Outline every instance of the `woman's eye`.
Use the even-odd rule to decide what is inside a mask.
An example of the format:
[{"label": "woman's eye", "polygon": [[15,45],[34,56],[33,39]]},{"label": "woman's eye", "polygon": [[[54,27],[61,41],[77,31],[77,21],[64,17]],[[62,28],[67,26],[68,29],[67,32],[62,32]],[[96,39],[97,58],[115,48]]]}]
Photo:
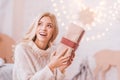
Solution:
[{"label": "woman's eye", "polygon": [[52,28],[52,26],[50,25],[47,26],[50,28]]}]

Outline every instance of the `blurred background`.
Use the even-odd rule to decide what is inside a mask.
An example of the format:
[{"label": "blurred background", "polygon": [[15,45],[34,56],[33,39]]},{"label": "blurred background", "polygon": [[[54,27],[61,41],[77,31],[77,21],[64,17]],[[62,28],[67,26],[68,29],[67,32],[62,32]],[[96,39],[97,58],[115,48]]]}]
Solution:
[{"label": "blurred background", "polygon": [[[69,27],[68,24],[72,22],[80,26],[85,29],[85,33],[82,40],[79,45],[78,49],[76,52],[76,56],[73,62],[73,63],[68,69],[66,73],[66,79],[71,79],[79,70],[79,66],[82,60],[84,59],[88,59],[89,63],[90,66],[92,70],[95,68],[95,62],[94,57],[95,53],[101,50],[105,49],[116,50],[120,50],[120,0],[0,0],[0,33],[5,34],[12,38],[15,42],[19,41],[24,35],[29,27],[29,26],[36,17],[38,15],[45,12],[50,12],[54,13],[57,17],[59,28],[59,34],[56,40],[56,43],[60,43],[59,42],[62,36],[66,31]],[[107,74],[107,80],[117,80],[117,70],[114,68],[112,68]]]}]

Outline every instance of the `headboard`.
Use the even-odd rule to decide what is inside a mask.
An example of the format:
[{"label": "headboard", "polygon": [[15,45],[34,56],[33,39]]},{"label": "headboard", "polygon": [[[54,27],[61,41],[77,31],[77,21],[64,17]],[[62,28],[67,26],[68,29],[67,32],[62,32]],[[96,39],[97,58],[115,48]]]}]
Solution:
[{"label": "headboard", "polygon": [[9,36],[5,34],[0,33],[0,58],[2,58],[5,62],[6,63],[13,63],[13,58],[12,60],[13,56],[13,50],[12,52],[13,48],[12,50],[12,45],[15,45],[15,41]]}]

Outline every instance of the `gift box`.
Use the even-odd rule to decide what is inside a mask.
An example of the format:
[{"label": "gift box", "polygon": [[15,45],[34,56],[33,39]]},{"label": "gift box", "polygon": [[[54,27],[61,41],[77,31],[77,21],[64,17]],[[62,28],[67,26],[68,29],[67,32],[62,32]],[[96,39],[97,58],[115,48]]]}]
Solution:
[{"label": "gift box", "polygon": [[59,44],[57,48],[56,54],[57,53],[59,53],[67,48],[68,50],[66,54],[64,55],[69,56],[72,55],[70,54],[76,51],[77,47],[78,47],[81,40],[84,34],[85,30],[81,27],[75,24],[71,23],[68,25],[68,28],[66,32],[63,36],[60,43]]}]

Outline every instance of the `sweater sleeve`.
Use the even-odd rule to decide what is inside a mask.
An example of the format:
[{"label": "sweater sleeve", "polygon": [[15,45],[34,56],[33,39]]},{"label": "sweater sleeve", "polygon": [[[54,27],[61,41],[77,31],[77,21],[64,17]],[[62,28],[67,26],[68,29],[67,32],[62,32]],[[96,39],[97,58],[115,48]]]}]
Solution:
[{"label": "sweater sleeve", "polygon": [[[31,62],[28,56],[26,51],[23,46],[19,45],[17,47],[16,45],[15,53],[14,58],[15,56],[15,61],[13,71],[13,73],[14,75],[15,74],[17,78],[19,80],[54,80],[54,75],[51,71],[48,66],[45,66],[44,68],[37,72],[35,71],[34,67]],[[17,79],[15,78],[14,77],[15,77],[13,74],[13,76],[13,80]]]},{"label": "sweater sleeve", "polygon": [[63,74],[65,73],[61,73],[61,72],[57,67],[56,72],[56,74],[57,80],[64,80],[65,75]]}]

